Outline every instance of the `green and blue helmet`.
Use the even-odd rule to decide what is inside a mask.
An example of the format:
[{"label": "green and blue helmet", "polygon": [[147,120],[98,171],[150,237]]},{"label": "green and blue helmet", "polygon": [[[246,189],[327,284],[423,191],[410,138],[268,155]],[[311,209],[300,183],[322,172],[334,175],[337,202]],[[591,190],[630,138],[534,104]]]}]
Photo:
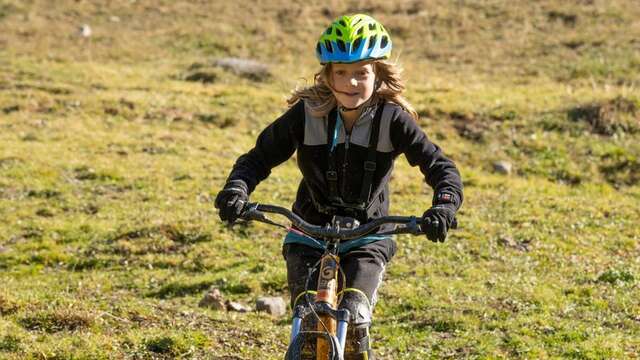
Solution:
[{"label": "green and blue helmet", "polygon": [[390,35],[380,23],[368,15],[360,14],[348,16],[341,16],[334,21],[319,38],[316,48],[316,54],[321,64],[334,63],[351,63],[364,60],[385,59],[390,57],[392,46]]}]

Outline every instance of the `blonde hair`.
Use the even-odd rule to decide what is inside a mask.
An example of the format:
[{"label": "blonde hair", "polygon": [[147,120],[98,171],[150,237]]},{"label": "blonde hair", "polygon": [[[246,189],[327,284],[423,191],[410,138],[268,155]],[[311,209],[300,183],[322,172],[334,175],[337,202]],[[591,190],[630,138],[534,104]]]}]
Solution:
[{"label": "blonde hair", "polygon": [[[335,97],[331,90],[330,84],[331,66],[331,62],[324,65],[314,76],[314,85],[294,90],[287,101],[288,105],[292,106],[300,100],[305,100],[305,104],[308,108],[313,116],[319,117],[323,117],[329,113],[337,104]],[[374,60],[373,65],[374,71],[376,75],[376,90],[372,96],[377,97],[401,106],[406,111],[417,121],[419,117],[412,105],[401,95],[405,87],[400,75],[402,70],[397,64],[386,60]]]}]

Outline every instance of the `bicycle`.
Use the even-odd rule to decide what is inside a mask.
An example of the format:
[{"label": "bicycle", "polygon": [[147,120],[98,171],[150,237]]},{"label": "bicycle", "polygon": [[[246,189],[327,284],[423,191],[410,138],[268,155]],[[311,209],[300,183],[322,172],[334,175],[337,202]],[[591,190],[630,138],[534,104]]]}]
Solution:
[{"label": "bicycle", "polygon": [[[375,219],[361,226],[356,219],[346,217],[334,216],[331,223],[326,226],[319,226],[308,223],[288,209],[278,206],[252,203],[248,203],[240,218],[247,221],[258,221],[285,228],[287,227],[268,219],[264,213],[270,213],[282,215],[289,219],[294,226],[313,238],[324,240],[324,252],[317,264],[312,267],[307,278],[305,289],[306,305],[297,305],[294,312],[289,346],[285,356],[285,360],[296,360],[300,359],[305,346],[316,338],[315,360],[343,360],[349,317],[349,309],[336,309],[339,302],[338,293],[338,277],[341,270],[339,264],[338,247],[339,241],[355,239],[371,233],[383,225],[390,224],[401,225],[392,230],[376,234],[385,235],[405,234],[420,235],[424,234],[420,226],[419,217],[413,216],[388,216]],[[308,289],[311,276],[319,263],[317,291],[315,300],[310,301]],[[312,314],[317,320],[316,331],[302,329],[303,320]],[[342,285],[346,282],[342,272]],[[457,227],[457,223],[454,219],[453,229]]]}]

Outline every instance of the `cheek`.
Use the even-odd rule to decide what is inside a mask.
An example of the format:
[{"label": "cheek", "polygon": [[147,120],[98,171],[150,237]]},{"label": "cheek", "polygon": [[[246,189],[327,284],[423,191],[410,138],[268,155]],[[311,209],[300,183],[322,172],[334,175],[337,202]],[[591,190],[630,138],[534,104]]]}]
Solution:
[{"label": "cheek", "polygon": [[375,86],[375,78],[373,77],[369,79],[368,79],[366,83],[365,84],[365,88],[367,93],[373,93]]},{"label": "cheek", "polygon": [[347,83],[348,82],[345,77],[341,76],[334,76],[334,83],[336,87],[344,87]]}]

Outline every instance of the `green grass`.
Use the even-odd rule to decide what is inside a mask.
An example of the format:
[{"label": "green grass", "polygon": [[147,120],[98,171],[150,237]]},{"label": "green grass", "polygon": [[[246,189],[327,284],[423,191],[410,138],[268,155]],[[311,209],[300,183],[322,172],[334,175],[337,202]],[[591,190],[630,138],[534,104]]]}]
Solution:
[{"label": "green grass", "polygon": [[[56,2],[55,8],[44,2],[0,0],[0,307],[0,359],[198,358],[221,359],[282,358],[288,338],[289,320],[258,313],[221,313],[196,306],[208,288],[216,285],[227,299],[251,304],[259,295],[287,296],[285,263],[281,255],[282,231],[262,224],[236,225],[233,230],[221,225],[211,202],[238,156],[251,148],[259,131],[287,108],[284,101],[294,86],[308,84],[318,67],[312,51],[317,34],[338,14],[363,10],[380,19],[391,32],[408,87],[407,96],[421,115],[420,124],[458,165],[465,181],[465,203],[459,215],[461,227],[439,246],[420,237],[398,236],[399,251],[389,267],[375,314],[374,347],[382,359],[629,359],[640,353],[639,263],[640,217],[640,114],[638,45],[640,9],[630,0],[579,2],[452,2],[440,0],[396,3],[384,1],[294,4],[279,0],[259,4],[223,2]],[[417,170],[399,158],[392,182],[392,213],[422,214],[432,195]],[[292,158],[274,171],[252,196],[252,200],[289,206],[301,177]],[[215,59],[229,56],[254,58],[269,65],[272,77],[258,82],[212,65]],[[507,177],[493,172],[493,161],[510,160],[514,172]],[[76,29],[85,22],[95,31],[91,40],[78,38]]]}]

